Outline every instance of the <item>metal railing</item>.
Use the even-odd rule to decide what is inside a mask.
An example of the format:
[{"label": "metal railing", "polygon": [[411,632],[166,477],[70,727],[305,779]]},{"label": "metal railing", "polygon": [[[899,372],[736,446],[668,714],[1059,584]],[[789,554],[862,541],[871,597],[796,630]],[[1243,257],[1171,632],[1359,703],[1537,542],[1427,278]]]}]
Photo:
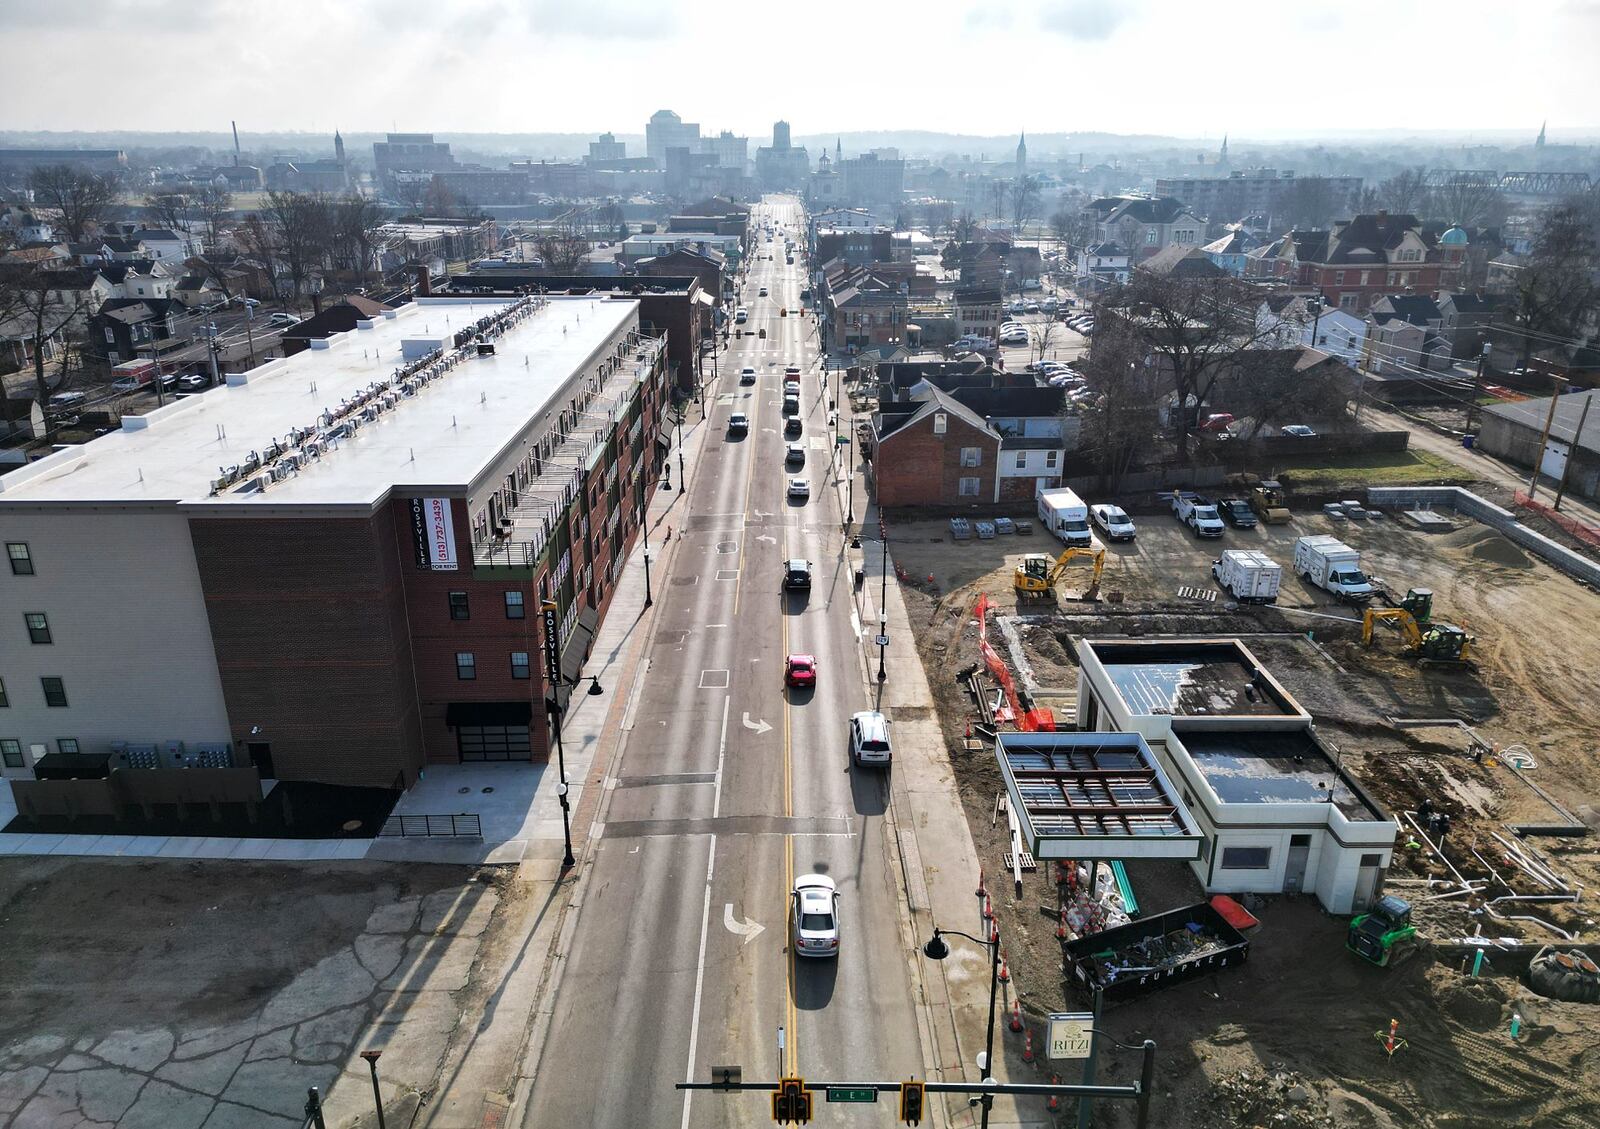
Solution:
[{"label": "metal railing", "polygon": [[380,837],[425,838],[443,837],[448,838],[482,838],[480,817],[476,813],[449,815],[393,815],[388,819],[379,833]]}]

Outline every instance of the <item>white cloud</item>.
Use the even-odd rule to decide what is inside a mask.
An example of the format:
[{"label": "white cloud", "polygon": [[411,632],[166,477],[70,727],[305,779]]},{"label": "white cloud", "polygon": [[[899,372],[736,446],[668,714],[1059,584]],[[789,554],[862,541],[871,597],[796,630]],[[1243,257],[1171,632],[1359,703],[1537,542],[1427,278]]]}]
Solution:
[{"label": "white cloud", "polygon": [[1138,17],[1136,7],[1128,0],[1058,0],[1039,8],[1041,27],[1074,39],[1089,41],[1107,40],[1124,24]]}]

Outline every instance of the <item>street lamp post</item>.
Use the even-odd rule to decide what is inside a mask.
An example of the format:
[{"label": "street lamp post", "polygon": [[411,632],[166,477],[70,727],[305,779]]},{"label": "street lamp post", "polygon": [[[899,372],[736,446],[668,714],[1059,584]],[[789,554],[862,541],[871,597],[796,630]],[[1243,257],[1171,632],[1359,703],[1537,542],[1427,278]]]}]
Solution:
[{"label": "street lamp post", "polygon": [[651,556],[651,551],[648,543],[646,530],[645,541],[643,549],[643,559],[646,589],[644,607],[648,609],[653,605],[650,570]]},{"label": "street lamp post", "polygon": [[[554,600],[546,600],[541,603],[544,625],[547,667],[547,683],[553,696],[545,701],[547,712],[551,718],[558,761],[558,780],[557,793],[562,813],[564,842],[563,868],[570,868],[576,863],[571,841],[569,791],[565,769],[562,735],[562,721],[564,710],[561,701],[561,686],[577,686],[583,679],[564,679],[560,667],[560,650],[557,605]],[[587,676],[591,683],[588,694],[592,696],[604,694],[597,676]]]},{"label": "street lamp post", "polygon": [[677,452],[679,471],[679,484],[678,488],[680,494],[686,492],[684,469],[684,460],[681,427],[681,413],[676,424]]},{"label": "street lamp post", "polygon": [[[981,940],[963,932],[941,929],[935,925],[932,938],[922,947],[924,955],[933,960],[943,960],[949,955],[949,948],[942,938],[946,935],[959,936],[989,949],[991,962],[991,981],[986,1042],[983,1060],[980,1064],[981,1081],[987,1082],[992,1076],[993,1064],[993,1052],[1000,957],[1000,941],[997,927],[988,941]],[[981,1125],[987,1129],[993,1097],[985,1093],[981,1098]]]},{"label": "street lamp post", "polygon": [[880,684],[886,681],[885,656],[887,641],[887,620],[886,611],[880,607],[878,645],[880,653],[877,679]]},{"label": "street lamp post", "polygon": [[382,1052],[378,1050],[365,1050],[360,1053],[360,1057],[368,1063],[370,1069],[375,1105],[377,1116],[378,1129],[386,1129],[382,1098],[378,1080],[377,1067],[378,1060]]}]

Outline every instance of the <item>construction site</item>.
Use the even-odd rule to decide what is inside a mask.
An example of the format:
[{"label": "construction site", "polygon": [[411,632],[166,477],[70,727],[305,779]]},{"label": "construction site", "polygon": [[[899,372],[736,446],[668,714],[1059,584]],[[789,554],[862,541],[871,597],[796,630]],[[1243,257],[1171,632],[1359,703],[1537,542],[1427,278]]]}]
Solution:
[{"label": "construction site", "polygon": [[[1022,513],[987,530],[933,520],[890,522],[889,535],[923,661],[932,678],[946,741],[986,878],[977,905],[1004,939],[1009,1003],[1030,1028],[1052,1013],[1105,1009],[1102,1029],[1126,1045],[1157,1041],[1162,1123],[1198,1127],[1600,1125],[1600,927],[1591,892],[1600,880],[1600,774],[1593,672],[1600,667],[1600,595],[1496,530],[1459,514],[1369,505],[1350,513],[1278,498],[1270,517],[1208,537],[1167,510],[1132,511],[1137,536],[1069,551]],[[1107,1043],[1097,1065],[1103,1079],[1138,1071],[1137,1055]],[[1128,1111],[1096,1108],[1094,1125],[1132,1124]],[[1038,1057],[1032,1067],[1043,1081],[1067,1067]],[[1012,1068],[1026,1071],[1021,1046],[1007,1046]]]}]

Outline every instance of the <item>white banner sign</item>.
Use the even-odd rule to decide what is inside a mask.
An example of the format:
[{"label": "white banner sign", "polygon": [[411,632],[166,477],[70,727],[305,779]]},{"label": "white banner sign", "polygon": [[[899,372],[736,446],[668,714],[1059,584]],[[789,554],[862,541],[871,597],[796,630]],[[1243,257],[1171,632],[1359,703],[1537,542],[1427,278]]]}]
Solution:
[{"label": "white banner sign", "polygon": [[455,571],[458,565],[453,525],[452,501],[446,498],[423,498],[412,501],[414,528],[418,541],[419,564],[433,571]]},{"label": "white banner sign", "polygon": [[1089,1056],[1092,1034],[1093,1017],[1091,1013],[1050,1013],[1048,1023],[1047,1058],[1052,1059],[1083,1059]]}]

